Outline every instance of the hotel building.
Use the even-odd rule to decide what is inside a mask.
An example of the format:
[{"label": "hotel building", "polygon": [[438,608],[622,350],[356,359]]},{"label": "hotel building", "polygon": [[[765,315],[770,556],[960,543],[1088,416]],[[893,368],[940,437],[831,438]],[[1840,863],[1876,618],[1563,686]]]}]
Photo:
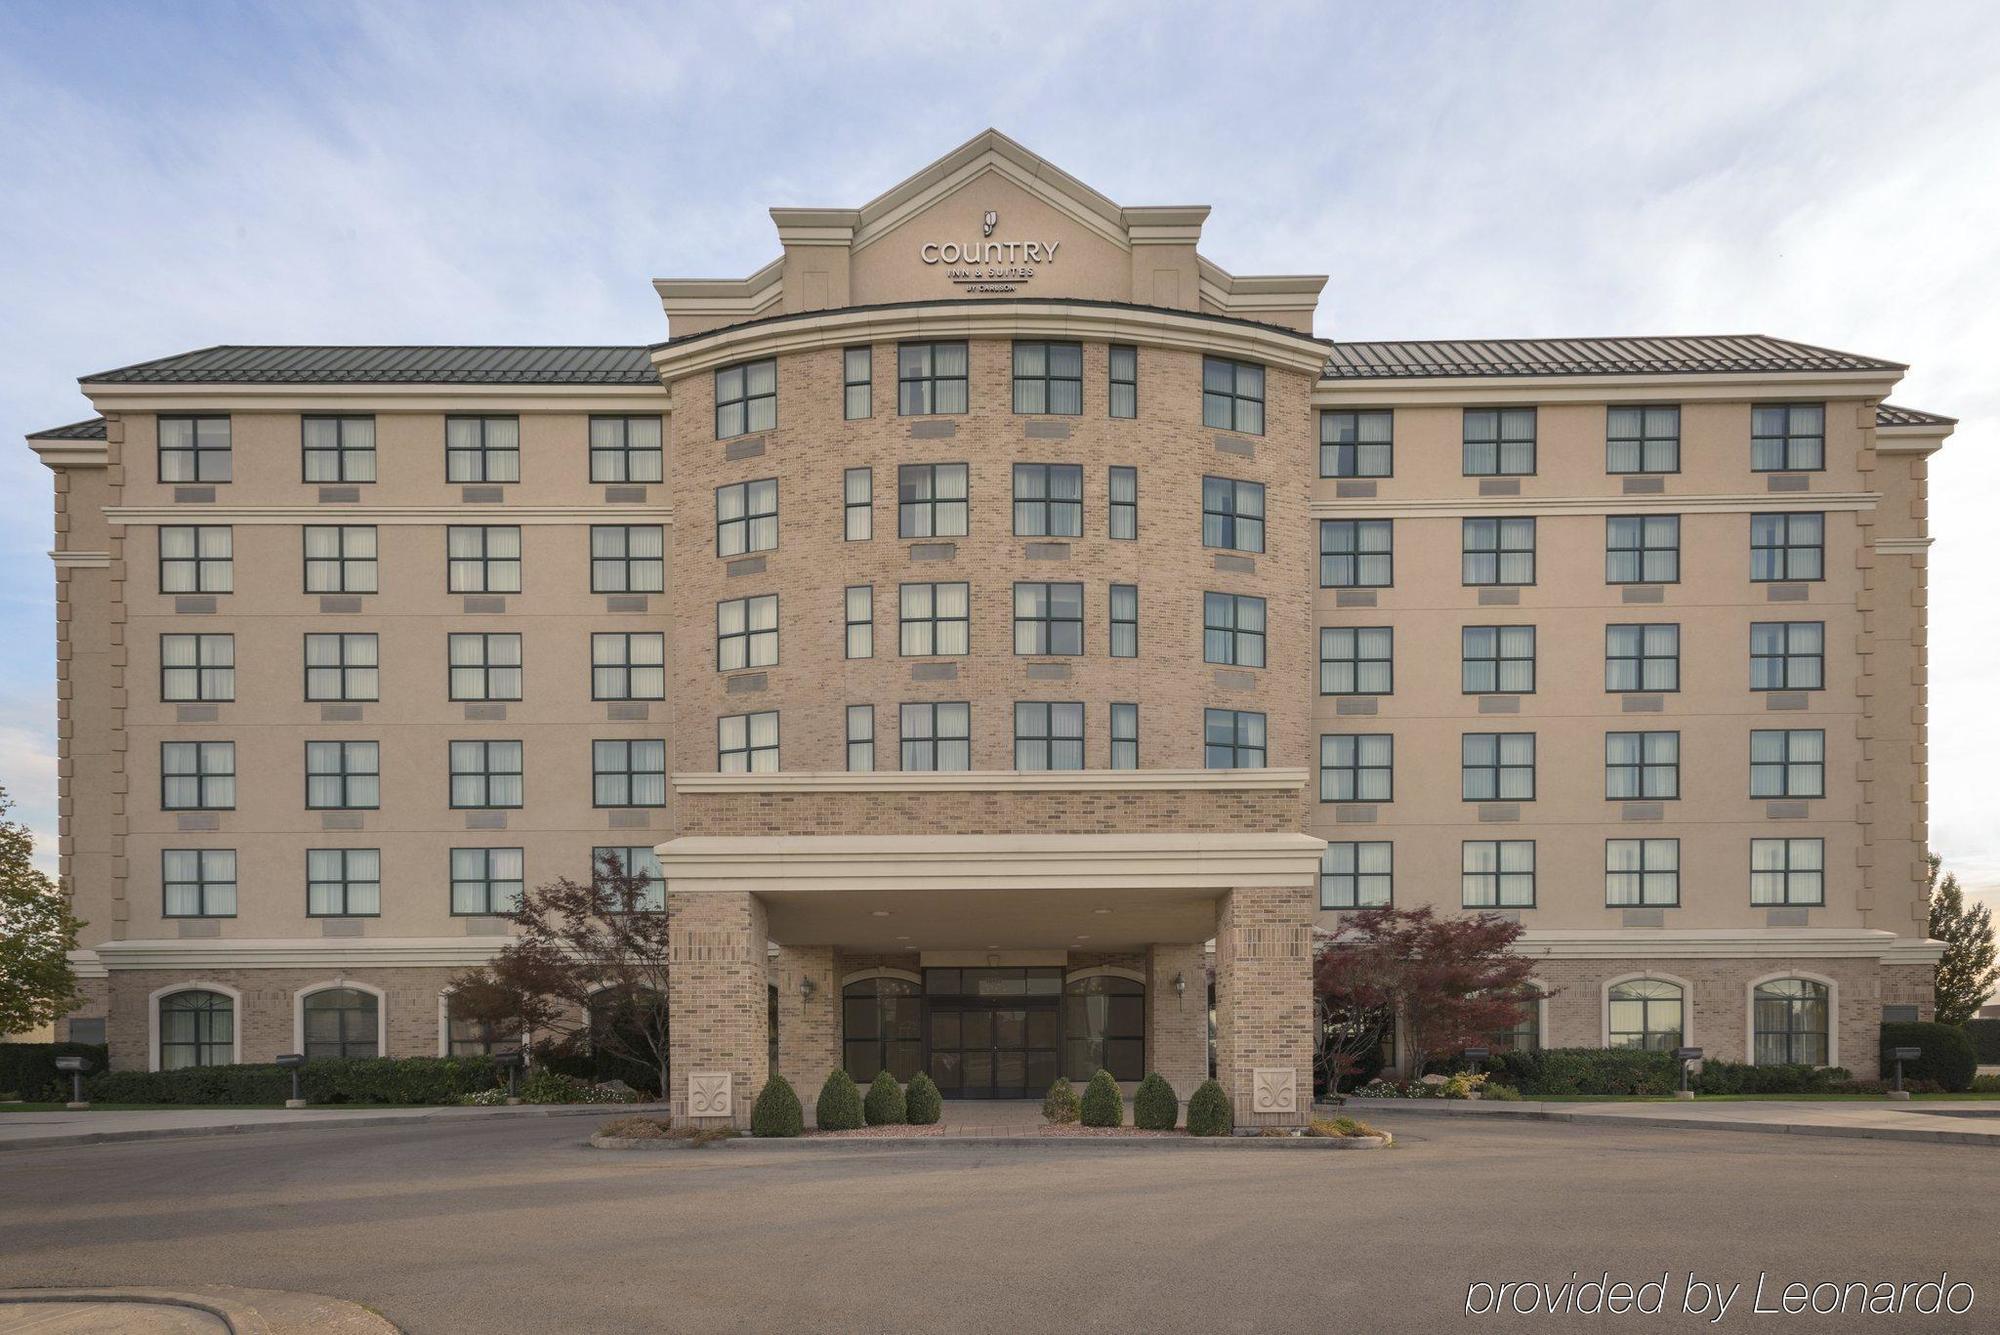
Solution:
[{"label": "hotel building", "polygon": [[58,1026],[68,1038],[107,1038],[118,1067],[478,1050],[486,1036],[452,1016],[448,981],[503,942],[511,897],[615,850],[651,874],[672,929],[673,1100],[694,1115],[744,1117],[772,1062],[809,1096],[829,1069],[931,1071],[948,1096],[1037,1097],[1056,1074],[1162,1072],[1184,1096],[1214,1067],[1245,1122],[1297,1122],[1311,1087],[1311,934],[1359,906],[1418,906],[1515,918],[1545,999],[1507,1043],[1696,1046],[1721,1059],[1833,1063],[1873,1076],[1880,1020],[1927,1015],[1936,944],[1924,940],[1926,468],[1953,421],[1888,404],[1901,364],[1762,335],[1353,343],[1313,335],[1323,275],[1232,275],[1199,252],[1206,206],[1123,207],[992,131],[858,208],[773,208],[781,255],[745,279],[657,280],[668,336],[654,347],[213,347],[82,377],[95,418],[29,438],[54,475],[62,878],[86,927],[85,1004]]}]

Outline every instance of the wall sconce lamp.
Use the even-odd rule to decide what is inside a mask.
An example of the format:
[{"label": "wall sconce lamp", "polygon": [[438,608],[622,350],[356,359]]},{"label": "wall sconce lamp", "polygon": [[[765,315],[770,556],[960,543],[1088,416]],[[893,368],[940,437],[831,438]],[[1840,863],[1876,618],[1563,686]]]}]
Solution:
[{"label": "wall sconce lamp", "polygon": [[1172,982],[1172,986],[1178,999],[1184,999],[1187,985],[1183,973],[1177,972]]},{"label": "wall sconce lamp", "polygon": [[800,977],[799,988],[803,1002],[809,1002],[816,990],[816,982],[810,977]]}]

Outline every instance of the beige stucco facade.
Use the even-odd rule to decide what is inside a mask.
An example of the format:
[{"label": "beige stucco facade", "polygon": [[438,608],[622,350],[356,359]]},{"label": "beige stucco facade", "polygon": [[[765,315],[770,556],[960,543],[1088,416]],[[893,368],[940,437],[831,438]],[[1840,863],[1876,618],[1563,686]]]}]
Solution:
[{"label": "beige stucco facade", "polygon": [[[1247,1122],[1296,1120],[1310,1086],[1309,943],[1343,907],[1318,874],[1324,842],[1391,845],[1394,904],[1468,912],[1467,843],[1533,841],[1531,900],[1506,905],[1548,991],[1536,1039],[1550,1046],[1612,1042],[1608,988],[1636,976],[1681,988],[1680,1038],[1727,1059],[1753,1052],[1753,990],[1774,978],[1821,986],[1829,1060],[1870,1075],[1884,1006],[1927,1008],[1924,943],[1926,462],[1950,420],[1880,408],[1901,368],[1806,346],[1794,361],[1573,365],[1542,356],[1370,373],[1363,350],[1312,336],[1322,276],[1237,277],[1197,253],[1206,207],[1124,208],[991,132],[858,209],[773,209],[782,256],[746,280],[657,280],[669,337],[652,349],[492,350],[479,371],[314,369],[293,364],[285,373],[148,364],[83,382],[101,421],[30,439],[54,473],[63,881],[87,921],[80,1036],[102,1021],[118,1065],[159,1063],[159,1000],[185,985],[234,999],[231,1056],[261,1061],[300,1042],[301,999],[330,982],[376,996],[381,1047],[396,1056],[439,1051],[448,978],[501,944],[501,919],[452,909],[452,849],[518,849],[525,883],[584,874],[596,846],[657,848],[674,935],[674,1101],[688,1109],[691,1076],[730,1076],[728,1109],[707,1113],[742,1120],[769,1063],[809,1090],[845,1059],[848,989],[889,979],[924,997],[919,1022],[980,1007],[936,999],[969,969],[1027,969],[1027,1025],[1084,1023],[1135,996],[1144,1060],[1187,1094],[1214,1066]],[[1666,801],[1607,799],[1606,733],[1678,733],[1679,791]],[[1824,782],[1811,796],[1751,796],[1751,732],[1779,728],[1824,733]],[[1534,690],[1472,694],[1462,688],[1463,627],[1534,626]],[[1752,690],[1752,623],[1819,622],[1824,679],[1814,690]],[[361,810],[307,806],[307,743],[375,742],[380,799]],[[1466,733],[1533,733],[1532,797],[1476,802],[1460,786]],[[233,743],[235,796],[214,810],[164,810],[163,744]],[[1464,525],[1482,519],[1533,519],[1533,582],[1475,587],[1461,572]],[[1323,629],[1390,628],[1394,686],[1364,695],[1321,693]],[[1607,420],[1631,404],[1677,408],[1677,468],[1631,475],[1606,470]],[[1606,690],[1607,626],[1678,626],[1675,690]],[[1394,574],[1378,587],[1321,587],[1322,523],[1388,521]],[[1606,579],[1609,519],[1676,517],[1676,579],[1622,585]],[[162,860],[170,849],[235,853],[234,912],[168,916]],[[1820,578],[1752,580],[1752,516],[1823,516]],[[1533,468],[1507,476],[1465,475],[1467,410],[1533,408]],[[162,636],[233,636],[234,688],[224,700],[166,699]],[[379,912],[308,914],[307,850],[374,850]],[[307,699],[306,636],[374,635],[377,687],[367,699]],[[1017,585],[1081,585],[1081,652],[1017,653]],[[453,699],[449,635],[519,635],[519,698]],[[1373,800],[1322,801],[1322,737],[1393,737],[1392,784]],[[1751,842],[1820,840],[1824,886],[1816,903],[1752,902]],[[593,680],[593,635],[663,636],[664,688],[652,699],[605,699]],[[1607,840],[1678,840],[1673,902],[1616,905],[1607,891]],[[1752,468],[1752,409],[1775,403],[1820,407],[1822,467]],[[452,479],[445,464],[450,419],[472,414],[518,422],[518,478]],[[1322,413],[1387,412],[1394,465],[1380,476],[1323,476]],[[1016,703],[1081,706],[1081,770],[1017,771]],[[519,530],[519,590],[452,589],[446,551],[454,527]],[[964,346],[964,411],[901,412],[900,349],[916,343]],[[331,414],[372,422],[373,480],[305,480],[303,424]],[[518,805],[453,805],[451,742],[520,743]],[[1025,532],[1014,518],[1017,465],[1073,466],[1082,481],[1077,532]],[[1015,412],[1016,346],[1076,345],[1080,412]],[[966,585],[965,649],[903,653],[902,586]],[[962,771],[903,772],[904,705],[969,705]],[[373,591],[306,590],[305,527],[371,530]],[[902,469],[963,465],[964,531],[900,532]],[[163,588],[163,529],[227,528],[228,591]],[[161,419],[227,417],[228,479],[164,476]],[[593,419],[659,421],[658,477],[592,479]],[[659,577],[644,592],[610,591],[592,569],[593,528],[660,533]],[[660,743],[650,805],[600,806],[593,742]],[[1205,594],[1262,601],[1262,662],[1208,662]],[[1204,544],[1204,478],[1261,489],[1263,540]],[[775,541],[724,551],[720,489],[775,482]],[[723,774],[722,719],[777,715],[772,771]],[[718,399],[736,368],[766,362],[775,388],[768,419],[718,432]],[[1206,362],[1259,369],[1257,430],[1204,408]],[[721,661],[723,605],[773,597],[775,635],[739,667]],[[1215,709],[1259,718],[1264,750],[1218,770],[1204,728]],[[873,771],[854,772],[850,708],[873,707]],[[1113,600],[1136,588],[1136,649],[1114,651]],[[1112,719],[1137,706],[1137,768],[1122,768]],[[854,653],[850,590],[870,589],[870,652]],[[553,353],[616,362],[622,372],[536,370]],[[1113,515],[1113,473],[1136,481],[1136,515]],[[1133,414],[1110,406],[1129,365]],[[851,478],[870,476],[858,533]]]}]

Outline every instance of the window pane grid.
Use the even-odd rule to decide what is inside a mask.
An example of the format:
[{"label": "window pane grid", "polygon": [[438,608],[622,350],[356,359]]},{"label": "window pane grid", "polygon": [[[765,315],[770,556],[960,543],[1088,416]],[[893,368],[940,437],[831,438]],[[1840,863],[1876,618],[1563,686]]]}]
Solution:
[{"label": "window pane grid", "polygon": [[1616,624],[1606,627],[1605,690],[1614,693],[1639,692],[1674,692],[1679,690],[1679,625],[1674,623]]},{"label": "window pane grid", "polygon": [[1606,472],[1613,474],[1646,473],[1675,473],[1679,471],[1680,413],[1678,406],[1610,407],[1607,412],[1606,450]]},{"label": "window pane grid", "polygon": [[1675,583],[1679,578],[1679,516],[1652,515],[1635,517],[1615,516],[1606,518],[1606,582],[1610,584]]},{"label": "window pane grid", "polygon": [[1822,403],[1755,405],[1752,410],[1752,471],[1817,471],[1824,468],[1825,438],[1825,407]]},{"label": "window pane grid", "polygon": [[1327,478],[1384,478],[1393,474],[1393,414],[1386,410],[1324,411],[1320,413],[1320,476]]},{"label": "window pane grid", "polygon": [[1388,908],[1393,903],[1393,844],[1387,840],[1361,842],[1329,842],[1322,855],[1319,879],[1321,909],[1338,909]]},{"label": "window pane grid", "polygon": [[1267,716],[1261,712],[1211,708],[1204,711],[1204,766],[1210,769],[1263,768],[1267,762]]},{"label": "window pane grid", "polygon": [[1135,703],[1120,702],[1110,705],[1110,762],[1113,769],[1139,769],[1139,706]]},{"label": "window pane grid", "polygon": [[[617,912],[666,912],[664,876],[654,849],[651,845],[634,846],[599,846],[592,849],[593,882]],[[609,881],[621,877],[626,880],[640,882],[629,906],[617,897]]]},{"label": "window pane grid", "polygon": [[1499,841],[1467,841],[1462,844],[1462,906],[1469,908],[1532,908],[1535,904],[1535,843],[1531,840],[1503,840]]},{"label": "window pane grid", "polygon": [[523,744],[518,741],[452,741],[448,746],[450,770],[452,808],[519,808],[523,803]]},{"label": "window pane grid", "polygon": [[1389,734],[1342,734],[1322,736],[1320,740],[1320,801],[1325,802],[1388,802],[1393,800],[1393,736]]},{"label": "window pane grid", "polygon": [[522,661],[521,638],[518,633],[453,633],[448,635],[449,698],[454,701],[516,701],[522,698]]},{"label": "window pane grid", "polygon": [[662,423],[659,417],[619,417],[593,416],[590,420],[590,476],[593,483],[650,483],[663,481]]},{"label": "window pane grid", "polygon": [[1824,622],[1798,622],[1753,623],[1750,630],[1751,690],[1756,691],[1810,691],[1824,688]]},{"label": "window pane grid", "polygon": [[521,593],[522,549],[520,528],[515,526],[449,526],[447,531],[448,591],[455,593]]},{"label": "window pane grid", "polygon": [[898,532],[900,538],[922,538],[967,536],[968,468],[964,463],[900,465],[898,471]]},{"label": "window pane grid", "polygon": [[1462,736],[1462,799],[1468,801],[1532,801],[1535,796],[1535,733],[1467,733]]},{"label": "window pane grid", "polygon": [[371,741],[309,741],[305,743],[306,806],[309,810],[378,809],[380,804],[380,772],[379,743]]},{"label": "window pane grid", "polygon": [[1203,480],[1202,542],[1204,547],[1262,553],[1265,548],[1265,491],[1264,484],[1207,475]]},{"label": "window pane grid", "polygon": [[664,633],[597,632],[592,635],[592,700],[664,700]]},{"label": "window pane grid", "polygon": [[1470,476],[1530,475],[1536,471],[1536,410],[1532,408],[1468,409],[1463,412],[1463,475]]},{"label": "window pane grid", "polygon": [[[524,856],[521,848],[470,847],[450,849],[450,912],[454,915],[496,916],[513,912],[519,905],[524,889]],[[593,849],[593,869],[596,865],[596,855],[606,850]]]},{"label": "window pane grid", "polygon": [[778,546],[778,480],[770,478],[724,486],[716,489],[716,550],[719,557],[731,557],[753,552],[773,550]]},{"label": "window pane grid", "polygon": [[163,483],[220,483],[232,480],[230,420],[227,416],[162,416],[157,419],[159,480]]},{"label": "window pane grid", "polygon": [[205,849],[168,849],[162,851],[163,915],[169,917],[234,917],[237,911],[237,863],[235,850]]},{"label": "window pane grid", "polygon": [[1082,469],[1080,465],[1018,463],[1013,466],[1013,531],[1018,536],[1041,537],[1081,537],[1083,532]]},{"label": "window pane grid", "polygon": [[1818,581],[1824,577],[1824,515],[1820,513],[1767,513],[1751,515],[1751,577],[1753,582]]},{"label": "window pane grid", "polygon": [[1136,658],[1139,651],[1139,595],[1137,585],[1112,584],[1109,588],[1109,655],[1115,658]]},{"label": "window pane grid", "polygon": [[1391,586],[1393,579],[1392,520],[1321,520],[1320,525],[1320,588],[1376,588]]},{"label": "window pane grid", "polygon": [[234,808],[236,772],[234,743],[189,741],[161,743],[162,810],[225,810]]},{"label": "window pane grid", "polygon": [[[642,525],[594,525],[591,529],[591,588],[593,593],[651,593],[664,591],[664,530],[662,526]],[[775,544],[775,514],[774,510],[771,520]],[[773,506],[775,502],[775,487],[773,483]]]},{"label": "window pane grid", "polygon": [[966,342],[944,343],[905,343],[898,347],[898,415],[962,414],[968,410],[967,376],[968,360]]},{"label": "window pane grid", "polygon": [[1824,905],[1824,841],[1818,838],[1751,839],[1751,904],[1759,906],[1795,905],[1816,906]]},{"label": "window pane grid", "polygon": [[1819,798],[1825,794],[1825,732],[1817,729],[1751,730],[1751,797],[1756,798]]},{"label": "window pane grid", "polygon": [[1261,669],[1266,663],[1266,601],[1260,597],[1208,592],[1204,594],[1204,662]]},{"label": "window pane grid", "polygon": [[970,702],[904,703],[900,710],[901,767],[904,771],[962,771],[970,769]]},{"label": "window pane grid", "polygon": [[872,539],[873,498],[872,469],[868,468],[845,469],[843,482],[844,539],[848,541],[864,541]]},{"label": "window pane grid", "polygon": [[724,773],[741,772],[772,773],[779,769],[779,715],[775,710],[752,714],[725,716],[718,720],[718,769]]},{"label": "window pane grid", "polygon": [[1082,410],[1082,386],[1083,363],[1081,344],[1074,343],[1017,342],[1013,346],[1013,412],[1025,415],[1079,415]]},{"label": "window pane grid", "polygon": [[724,672],[775,665],[779,659],[778,595],[761,596],[717,603],[717,671]]},{"label": "window pane grid", "polygon": [[1014,769],[1025,771],[1080,770],[1084,767],[1084,705],[1080,702],[1047,702],[1017,701],[1014,714]]},{"label": "window pane grid", "polygon": [[375,421],[367,416],[344,417],[306,416],[301,419],[303,481],[321,483],[372,482],[376,479]]},{"label": "window pane grid", "polygon": [[163,594],[227,593],[233,591],[233,530],[228,526],[201,526],[167,525],[159,529],[159,568],[160,590]]},{"label": "window pane grid", "polygon": [[1320,631],[1320,693],[1324,695],[1384,695],[1393,693],[1393,630],[1389,627],[1325,627]]},{"label": "window pane grid", "polygon": [[1469,518],[1462,520],[1462,584],[1469,586],[1533,585],[1536,579],[1536,519],[1530,518]]},{"label": "window pane grid", "polygon": [[370,702],[379,698],[378,637],[372,633],[313,633],[305,635],[306,701]]},{"label": "window pane grid", "polygon": [[1607,732],[1605,741],[1606,795],[1607,800],[1678,800],[1678,732],[1636,732]]},{"label": "window pane grid", "polygon": [[519,422],[515,417],[474,417],[455,416],[446,418],[447,481],[457,483],[510,483],[519,481]]},{"label": "window pane grid", "polygon": [[969,647],[969,583],[904,583],[899,590],[899,652],[904,657],[953,656],[967,654]]},{"label": "window pane grid", "polygon": [[715,438],[720,440],[776,428],[777,377],[775,360],[767,359],[719,369],[715,373]]},{"label": "window pane grid", "polygon": [[875,719],[873,705],[851,705],[846,708],[846,753],[847,769],[851,772],[872,772],[875,768]]},{"label": "window pane grid", "polygon": [[1265,395],[1264,368],[1259,365],[1205,356],[1203,363],[1203,420],[1206,427],[1257,435],[1264,434]]},{"label": "window pane grid", "polygon": [[592,741],[593,789],[593,806],[602,808],[658,807],[666,804],[666,756],[664,740],[609,739]]},{"label": "window pane grid", "polygon": [[1462,692],[1468,694],[1522,694],[1535,692],[1536,631],[1534,626],[1469,626],[1462,629]]},{"label": "window pane grid", "polygon": [[1136,540],[1138,536],[1138,485],[1136,467],[1111,466],[1108,477],[1108,537],[1114,540]]},{"label": "window pane grid", "polygon": [[161,699],[168,702],[205,701],[232,701],[235,697],[234,637],[230,634],[162,634],[160,638],[161,675]]},{"label": "window pane grid", "polygon": [[1606,841],[1606,905],[1612,907],[1673,907],[1679,904],[1679,841],[1675,839],[1613,839]]},{"label": "window pane grid", "polygon": [[1108,412],[1111,418],[1129,419],[1137,417],[1137,348],[1129,345],[1112,345],[1109,350],[1109,379]]},{"label": "window pane grid", "polygon": [[1014,649],[1018,656],[1055,656],[1080,655],[1083,651],[1083,587],[1081,583],[1017,582],[1014,586]]},{"label": "window pane grid", "polygon": [[873,657],[873,587],[868,585],[846,587],[844,596],[845,615],[845,657],[849,659],[864,659]]},{"label": "window pane grid", "polygon": [[843,414],[845,420],[860,420],[872,417],[872,347],[849,347],[843,351]]},{"label": "window pane grid", "polygon": [[344,916],[380,916],[380,852],[375,849],[310,849],[307,853],[307,913],[309,917]]}]

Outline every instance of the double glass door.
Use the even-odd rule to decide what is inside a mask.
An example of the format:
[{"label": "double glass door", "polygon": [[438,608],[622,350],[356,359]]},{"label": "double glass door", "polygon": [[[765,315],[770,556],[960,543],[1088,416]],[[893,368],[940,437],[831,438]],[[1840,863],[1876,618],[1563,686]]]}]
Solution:
[{"label": "double glass door", "polygon": [[931,1073],[945,1098],[1025,1098],[1045,1091],[1058,1073],[1058,1014],[1056,998],[988,1001],[970,998],[932,998],[930,1009],[929,1058]]}]

